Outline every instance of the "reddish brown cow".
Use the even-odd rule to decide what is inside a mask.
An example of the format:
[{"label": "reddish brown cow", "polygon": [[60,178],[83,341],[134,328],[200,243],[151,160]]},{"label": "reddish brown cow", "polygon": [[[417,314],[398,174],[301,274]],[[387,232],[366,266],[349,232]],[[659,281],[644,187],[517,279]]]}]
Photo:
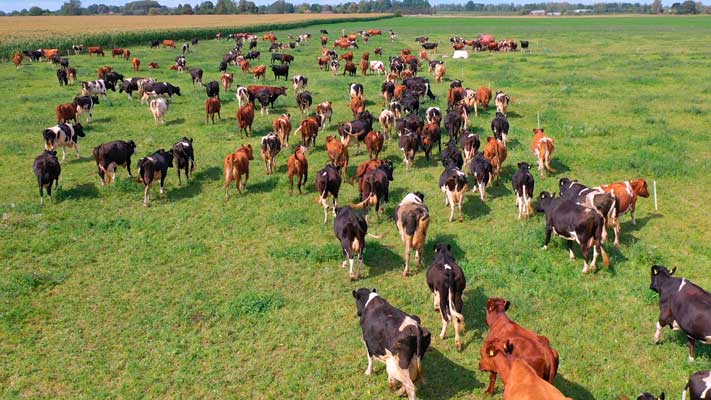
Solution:
[{"label": "reddish brown cow", "polygon": [[67,74],[69,82],[72,83],[76,81],[77,77],[77,75],[76,77],[77,72],[75,68],[70,67],[70,68],[67,69]]},{"label": "reddish brown cow", "polygon": [[274,119],[273,124],[273,129],[279,138],[282,147],[288,147],[288,141],[292,127],[290,120],[290,114],[286,113],[281,115],[280,117]]},{"label": "reddish brown cow", "polygon": [[98,79],[104,79],[104,78],[106,74],[107,73],[112,71],[112,67],[106,66],[102,66],[103,67],[99,67],[97,70]]},{"label": "reddish brown cow", "polygon": [[395,86],[394,93],[394,98],[398,100],[401,100],[404,94],[407,90],[408,89],[406,85],[402,85],[398,84]]},{"label": "reddish brown cow", "polygon": [[266,67],[265,65],[261,65],[256,67],[253,69],[254,80],[258,80],[260,76],[265,79]]},{"label": "reddish brown cow", "polygon": [[367,75],[367,71],[369,67],[369,61],[366,59],[362,59],[359,64],[359,69],[360,67],[363,76],[365,76]]},{"label": "reddish brown cow", "polygon": [[491,185],[494,179],[498,178],[501,173],[502,169],[502,165],[507,157],[507,149],[504,143],[492,136],[487,138],[487,143],[484,149],[483,153],[484,157],[488,159],[492,164],[494,176],[492,178],[489,183]]},{"label": "reddish brown cow", "polygon": [[230,89],[234,80],[234,76],[233,73],[222,73],[220,79],[222,83],[223,87],[226,93],[229,89]]},{"label": "reddish brown cow", "polygon": [[382,48],[375,48],[374,50],[374,54],[379,55],[383,56],[382,55]]},{"label": "reddish brown cow", "polygon": [[352,184],[357,179],[359,179],[359,191],[363,192],[363,178],[367,172],[375,169],[379,166],[385,162],[385,161],[378,159],[366,161],[358,165],[355,175],[351,179],[350,183]]},{"label": "reddish brown cow", "polygon": [[353,114],[353,117],[356,118],[361,112],[365,111],[366,108],[365,101],[362,97],[359,96],[351,97],[350,108]]},{"label": "reddish brown cow", "polygon": [[367,31],[368,35],[373,36],[377,35],[381,35],[382,33],[382,31],[378,29],[372,29]]},{"label": "reddish brown cow", "polygon": [[307,181],[308,169],[308,161],[305,154],[306,154],[307,148],[303,146],[296,146],[294,152],[288,160],[288,173],[290,184],[290,194],[293,194],[294,175],[298,177],[298,183],[297,183],[299,194],[302,194],[302,185],[305,185]]},{"label": "reddish brown cow", "polygon": [[128,61],[131,56],[131,51],[128,49],[124,49],[123,52],[123,58]]},{"label": "reddish brown cow", "polygon": [[174,40],[163,40],[162,44],[164,48],[167,47],[175,48],[175,44]]},{"label": "reddish brown cow", "polygon": [[321,56],[323,57],[318,57],[318,61],[319,69],[323,70],[328,68],[329,61],[332,59],[328,56]]},{"label": "reddish brown cow", "polygon": [[488,353],[487,349],[491,344],[501,340],[510,342],[513,346],[512,356],[519,360],[524,361],[530,365],[538,376],[552,383],[555,377],[559,363],[558,352],[552,348],[547,338],[522,327],[510,319],[506,313],[511,303],[501,298],[491,298],[487,300],[486,313],[486,322],[489,328],[489,333],[481,349],[480,370],[490,372],[490,380],[487,393],[494,394],[497,373],[502,375],[505,385],[509,385],[503,373]]},{"label": "reddish brown cow", "polygon": [[476,101],[481,105],[483,105],[484,109],[488,110],[488,107],[492,97],[492,91],[490,88],[481,86],[476,92]]},{"label": "reddish brown cow", "polygon": [[159,64],[155,62],[151,62],[148,65],[150,70],[151,69],[157,69],[159,68]]},{"label": "reddish brown cow", "polygon": [[60,53],[59,49],[43,49],[43,56],[48,60],[49,60],[54,56],[58,56],[61,54]]},{"label": "reddish brown cow", "polygon": [[630,212],[633,224],[636,224],[634,212],[635,212],[637,198],[642,197],[646,198],[650,196],[648,189],[647,182],[641,178],[603,185],[594,189],[599,189],[609,193],[613,194],[619,203],[618,208],[618,218],[615,218],[615,244],[619,246],[619,239],[617,234],[620,230],[620,216],[625,213]]},{"label": "reddish brown cow", "polygon": [[[235,153],[229,154],[226,157],[224,162],[225,176],[225,180],[224,187],[226,191],[226,200],[230,200],[229,187],[234,180],[239,193],[241,194],[246,185],[249,175],[249,161],[254,159],[253,156],[252,146],[249,144],[245,145],[243,144]],[[246,175],[243,183],[241,180],[242,175]]]},{"label": "reddish brown cow", "polygon": [[88,55],[90,56],[94,54],[101,55],[102,57],[104,56],[104,52],[101,46],[95,46],[93,47],[88,47]]},{"label": "reddish brown cow", "polygon": [[455,87],[449,89],[447,97],[448,101],[448,109],[452,109],[463,100],[465,96],[465,92],[464,88],[460,87]]},{"label": "reddish brown cow", "polygon": [[420,52],[420,58],[422,58],[424,60],[429,60],[427,53],[428,52],[424,50]]},{"label": "reddish brown cow", "polygon": [[550,166],[552,154],[554,150],[554,140],[544,134],[544,129],[539,128],[537,129],[533,129],[534,136],[531,149],[536,156],[538,161],[538,169],[542,178],[545,178],[546,171],[554,173],[557,171]]},{"label": "reddish brown cow", "polygon": [[73,103],[67,103],[63,104],[59,104],[56,108],[56,112],[57,122],[59,124],[68,122],[69,120],[73,120],[75,124],[77,123],[76,118],[76,108]]},{"label": "reddish brown cow", "polygon": [[133,58],[132,61],[133,70],[137,72],[138,70],[139,72],[141,62],[140,59],[136,58]]},{"label": "reddish brown cow", "polygon": [[310,117],[306,119],[301,121],[300,126],[294,133],[297,134],[297,132],[301,131],[302,139],[302,144],[305,146],[309,146],[309,143],[315,145],[316,139],[318,133],[319,127],[319,120],[315,117]]},{"label": "reddish brown cow", "polygon": [[353,57],[353,53],[350,51],[348,51],[340,56],[339,59],[340,60],[352,61],[354,56]]},{"label": "reddish brown cow", "polygon": [[[382,149],[384,141],[384,136],[381,132],[373,130],[368,133],[365,138],[364,141],[368,150],[369,159],[378,159],[379,154]],[[372,156],[374,152],[374,157]]]},{"label": "reddish brown cow", "polygon": [[[244,73],[249,73],[250,71],[251,66],[249,61],[247,60],[241,60],[239,64],[240,66],[241,71]],[[265,69],[266,71],[266,66]]]},{"label": "reddish brown cow", "polygon": [[243,134],[247,133],[247,136],[250,136],[252,132],[252,125],[254,118],[254,104],[250,101],[249,103],[243,106],[238,110],[237,114],[237,118],[240,129],[240,136],[243,137]]},{"label": "reddish brown cow", "polygon": [[112,58],[113,58],[118,55],[119,56],[123,56],[124,52],[124,49],[120,48],[113,48],[112,51]]},{"label": "reddish brown cow", "polygon": [[205,101],[206,119],[206,124],[208,124],[208,120],[211,119],[214,125],[214,115],[217,114],[220,121],[221,119],[220,111],[221,109],[221,104],[219,98],[215,97],[210,97]]},{"label": "reddish brown cow", "polygon": [[15,53],[13,56],[12,60],[17,69],[21,64],[23,60],[23,57],[21,53]]},{"label": "reddish brown cow", "polygon": [[347,176],[347,169],[349,161],[349,156],[347,147],[339,140],[334,136],[327,136],[326,141],[326,145],[327,153],[329,157],[330,163],[340,169],[343,177]]},{"label": "reddish brown cow", "polygon": [[401,57],[403,57],[407,56],[411,54],[411,50],[409,49],[401,49]]}]

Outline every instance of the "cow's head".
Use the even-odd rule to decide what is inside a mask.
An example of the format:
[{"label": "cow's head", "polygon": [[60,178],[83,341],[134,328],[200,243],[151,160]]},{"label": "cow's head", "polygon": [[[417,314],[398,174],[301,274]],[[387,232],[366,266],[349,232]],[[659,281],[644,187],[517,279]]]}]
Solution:
[{"label": "cow's head", "polygon": [[649,393],[645,392],[637,396],[636,400],[665,400],[665,393],[663,392],[657,397]]},{"label": "cow's head", "polygon": [[127,143],[129,147],[132,151],[132,154],[136,154],[137,153],[136,146],[135,142],[133,140],[129,140]]},{"label": "cow's head", "polygon": [[631,185],[634,192],[639,196],[646,198],[650,196],[648,189],[647,182],[643,178],[640,178],[636,179],[630,180],[630,185]]},{"label": "cow's head", "polygon": [[162,151],[166,160],[168,164],[168,167],[174,167],[173,161],[174,157],[174,151],[175,150],[171,149],[168,151]]},{"label": "cow's head", "polygon": [[424,203],[424,199],[425,195],[422,193],[418,191],[416,191],[412,193],[418,198],[419,198],[420,202]]},{"label": "cow's head", "polygon": [[545,212],[549,207],[555,196],[550,193],[551,192],[544,191],[540,193],[539,198],[536,204],[535,211],[538,212]]},{"label": "cow's head", "polygon": [[493,339],[487,339],[480,350],[480,359],[479,368],[481,371],[500,372],[496,364],[496,357],[505,357],[511,354],[514,350],[513,344],[508,340],[495,338]]},{"label": "cow's head", "polygon": [[435,254],[444,253],[442,254],[447,254],[451,252],[451,248],[450,244],[440,243],[438,243],[434,245],[433,250]]},{"label": "cow's head", "polygon": [[356,290],[352,291],[353,296],[355,299],[356,304],[357,314],[360,317],[365,309],[365,306],[371,296],[371,293],[376,293],[376,288],[370,289],[365,288],[361,288]]},{"label": "cow's head", "polygon": [[393,175],[394,167],[391,161],[390,160],[386,160],[382,162],[378,168],[379,168],[385,172],[387,176],[389,181],[393,181],[394,179]]},{"label": "cow's head", "polygon": [[650,289],[658,293],[659,293],[667,279],[672,277],[676,270],[675,266],[670,272],[665,266],[659,265],[653,265],[651,268],[651,282]]},{"label": "cow's head", "polygon": [[181,96],[181,92],[179,87],[177,86],[173,86],[172,89],[173,89],[173,93],[179,96]]},{"label": "cow's head", "polygon": [[559,180],[559,185],[560,193],[564,193],[572,183],[578,182],[576,180],[572,180],[568,177],[564,177]]},{"label": "cow's head", "polygon": [[541,134],[545,133],[543,128],[535,128],[531,131],[533,131],[534,135],[536,135],[540,133]]},{"label": "cow's head", "polygon": [[[81,137],[85,137],[85,135],[82,124],[80,123],[76,123],[78,124],[73,125],[73,128],[76,136]],[[76,137],[72,139],[76,141]]]},{"label": "cow's head", "polygon": [[502,298],[495,297],[487,299],[486,312],[486,322],[488,326],[491,326],[493,323],[501,314],[506,312],[509,308],[511,304],[510,302]]},{"label": "cow's head", "polygon": [[57,151],[55,150],[45,150],[43,154],[44,156],[56,158],[57,154]]},{"label": "cow's head", "polygon": [[252,160],[254,159],[253,154],[253,150],[251,144],[244,145],[244,143],[241,148],[246,154],[248,158],[248,160]]},{"label": "cow's head", "polygon": [[529,164],[525,162],[519,162],[517,165],[520,171],[521,170],[525,172],[528,172],[530,169],[530,164]]}]

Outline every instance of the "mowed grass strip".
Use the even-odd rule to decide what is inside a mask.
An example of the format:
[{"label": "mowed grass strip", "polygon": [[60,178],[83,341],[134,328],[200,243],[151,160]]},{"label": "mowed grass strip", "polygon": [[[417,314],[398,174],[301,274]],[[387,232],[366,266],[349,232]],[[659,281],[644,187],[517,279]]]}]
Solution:
[{"label": "mowed grass strip", "polygon": [[[304,195],[289,196],[286,164],[291,148],[279,155],[276,174],[267,177],[258,153],[259,137],[269,132],[277,113],[291,112],[294,127],[300,122],[290,82],[266,80],[290,88],[269,117],[256,115],[254,138],[238,137],[235,94],[222,92],[222,122],[204,125],[204,88],[191,86],[189,75],[167,70],[178,52],[168,49],[130,48],[144,63],[158,61],[161,69],[136,73],[179,85],[184,95],[172,101],[165,126],[155,126],[148,107],[115,92],[98,106],[81,144],[82,159],[69,152],[54,200],[40,208],[31,161],[43,150],[42,129],[55,124],[54,107],[79,93],[79,84],[59,88],[51,65],[0,66],[0,102],[0,121],[6,132],[0,136],[0,269],[0,385],[3,397],[66,398],[141,397],[222,398],[390,399],[383,364],[377,364],[375,376],[365,377],[366,358],[351,291],[360,286],[373,287],[395,305],[422,318],[424,325],[436,333],[440,326],[421,268],[410,279],[402,279],[402,246],[392,220],[373,221],[370,231],[385,238],[366,242],[364,279],[353,284],[341,268],[340,248],[316,201],[313,176],[326,163],[325,136],[335,134],[335,122],[350,120],[347,86],[352,80],[364,83],[369,110],[380,113],[380,77],[350,78],[317,70],[318,29],[328,29],[331,35],[368,28],[393,29],[400,35],[395,43],[377,36],[354,54],[383,47],[385,61],[404,47],[419,50],[413,37],[425,35],[440,43],[440,59],[452,34],[473,37],[480,33],[531,41],[531,53],[480,53],[466,60],[447,60],[447,80],[432,87],[439,99],[421,105],[445,107],[450,79],[461,78],[467,88],[487,85],[510,93],[511,144],[503,175],[483,205],[475,195],[466,197],[464,223],[450,223],[437,182],[442,167],[418,154],[415,168],[406,173],[396,141],[386,143],[382,156],[397,165],[387,215],[408,191],[421,190],[432,214],[425,261],[430,262],[433,243],[448,242],[466,273],[464,351],[456,353],[452,339],[435,339],[423,362],[427,382],[417,394],[423,399],[484,399],[488,375],[478,371],[479,349],[486,334],[484,307],[487,297],[502,296],[512,301],[511,318],[549,338],[562,357],[556,386],[574,399],[611,399],[644,391],[678,393],[690,372],[711,367],[711,348],[700,344],[696,362],[689,365],[684,335],[667,330],[660,346],[652,343],[659,299],[649,288],[649,266],[655,262],[678,267],[679,274],[709,289],[711,213],[704,207],[711,199],[703,184],[710,166],[708,55],[697,45],[711,38],[709,18],[629,18],[573,19],[487,19],[401,18],[375,22],[320,25],[276,34],[311,32],[316,40],[289,52],[296,57],[290,75],[307,74],[315,102],[334,102],[334,123],[309,151],[309,178]],[[657,181],[660,209],[655,212],[652,199],[639,199],[636,226],[623,216],[621,249],[607,245],[613,268],[582,276],[582,260],[568,261],[565,243],[558,238],[543,252],[544,218],[518,223],[510,179],[518,161],[535,162],[529,147],[538,112],[545,131],[557,141],[553,165],[560,173],[536,182],[536,191],[555,191],[559,177],[570,176],[592,185],[639,177]],[[171,145],[183,136],[194,137],[198,168],[190,182],[178,187],[174,169],[169,170],[164,197],[154,187],[150,208],[141,207],[142,187],[120,169],[117,184],[101,187],[91,155],[93,146],[116,139],[137,141],[139,158]],[[246,142],[256,148],[246,192],[225,203],[222,182],[224,156]],[[205,69],[204,81],[218,80],[217,64],[232,42],[202,41],[188,56],[189,66]],[[71,57],[81,81],[96,79],[96,68],[108,63],[127,76],[134,75],[123,59]],[[487,137],[494,107],[472,119],[474,132]],[[340,201],[344,205],[357,199],[357,188],[343,184]],[[350,176],[367,155],[362,146],[359,154],[352,146]],[[252,78],[231,67],[238,85],[252,84]],[[261,63],[268,64],[267,44],[260,42]]]}]

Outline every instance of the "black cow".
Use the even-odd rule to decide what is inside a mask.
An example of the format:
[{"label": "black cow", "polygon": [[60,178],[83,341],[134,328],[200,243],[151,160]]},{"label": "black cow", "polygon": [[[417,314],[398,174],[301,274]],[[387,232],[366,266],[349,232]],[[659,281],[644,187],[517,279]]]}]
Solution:
[{"label": "black cow", "polygon": [[324,224],[327,223],[328,209],[327,199],[330,194],[333,198],[333,212],[335,217],[338,204],[337,201],[339,193],[340,187],[342,181],[339,168],[328,163],[324,168],[317,173],[316,178],[316,188],[319,194],[319,203],[324,207]]},{"label": "black cow", "polygon": [[156,48],[160,46],[160,44],[159,40],[151,40],[150,44],[151,48]]},{"label": "black cow", "polygon": [[677,269],[673,268],[670,272],[666,267],[659,265],[653,265],[651,269],[651,282],[650,289],[660,294],[660,314],[654,338],[656,344],[661,340],[663,327],[669,326],[674,330],[681,330],[687,335],[689,351],[689,362],[694,361],[696,340],[711,345],[711,294],[685,278],[677,278],[672,276]]},{"label": "black cow", "polygon": [[68,85],[68,78],[67,71],[63,69],[60,69],[56,71],[57,78],[60,86],[64,86]]},{"label": "black cow", "polygon": [[373,118],[372,114],[367,110],[360,113],[355,120],[345,123],[340,123],[338,126],[338,131],[341,136],[343,143],[347,146],[352,138],[355,137],[359,143],[364,140],[368,133],[372,130]]},{"label": "black cow", "polygon": [[479,152],[477,152],[469,166],[470,174],[474,176],[475,180],[473,184],[472,192],[476,192],[478,188],[480,194],[480,199],[485,202],[486,192],[486,188],[489,182],[493,180],[493,167],[490,161]]},{"label": "black cow", "polygon": [[226,72],[228,68],[228,63],[225,61],[221,61],[219,65],[219,72]]},{"label": "black cow", "polygon": [[253,97],[259,102],[260,106],[260,114],[263,114],[264,112],[269,113],[270,97],[270,93],[268,89],[264,88],[259,90],[255,93]]},{"label": "black cow", "polygon": [[[129,177],[132,177],[131,170],[131,156],[136,153],[136,145],[134,141],[130,140],[128,142],[124,141],[115,141],[102,144],[93,149],[93,153],[97,166],[99,175],[102,181],[102,185],[108,184],[115,179],[117,166],[126,166]],[[107,179],[108,173],[113,174]]]},{"label": "black cow", "polygon": [[522,217],[528,219],[533,212],[532,207],[532,199],[535,182],[534,178],[530,172],[530,165],[525,162],[519,162],[517,166],[519,168],[512,178],[512,183],[513,189],[516,195],[516,203],[518,210],[518,220]]},{"label": "black cow", "polygon": [[198,84],[202,85],[203,71],[202,69],[198,68],[192,68],[189,70],[191,77],[193,85],[197,82]]},{"label": "black cow", "polygon": [[243,57],[247,60],[250,60],[259,59],[261,55],[261,52],[259,51],[250,51]]},{"label": "black cow", "polygon": [[283,76],[285,80],[288,80],[289,70],[289,66],[288,64],[286,65],[272,65],[271,68],[274,75],[274,77],[275,81],[279,77]]},{"label": "black cow", "polygon": [[191,44],[193,45],[197,45],[199,43],[199,39],[198,38],[194,38],[191,40]]},{"label": "black cow", "polygon": [[[103,78],[106,83],[107,88],[111,89],[111,87],[109,86],[113,86],[115,87],[118,81],[124,82],[124,76],[121,74],[117,72],[113,71],[105,73],[104,78]],[[112,89],[113,90],[115,91],[115,89]]]},{"label": "black cow", "polygon": [[434,259],[427,271],[427,283],[434,296],[434,309],[440,312],[442,319],[442,330],[440,334],[440,339],[445,339],[447,327],[451,321],[454,325],[455,337],[455,344],[458,351],[461,351],[462,344],[460,337],[460,331],[463,331],[465,322],[462,314],[463,306],[462,296],[466,285],[466,279],[462,269],[456,262],[451,253],[451,248],[449,244],[438,243],[434,247]]},{"label": "black cow", "polygon": [[456,139],[450,138],[445,148],[441,153],[441,160],[444,167],[446,168],[449,166],[455,166],[460,170],[463,166],[463,158],[461,152],[457,147]]},{"label": "black cow", "polygon": [[184,169],[186,180],[189,180],[190,174],[195,168],[196,164],[194,155],[193,140],[192,138],[183,137],[182,139],[173,145],[173,155],[177,164],[177,172],[179,180],[179,185],[182,185],[180,171]]},{"label": "black cow", "polygon": [[175,94],[176,95],[181,96],[180,88],[169,83],[165,82],[152,82],[144,85],[144,94],[141,100],[143,102],[152,96],[171,97]]},{"label": "black cow", "polygon": [[366,223],[367,221],[367,213],[370,207],[375,206],[376,214],[379,219],[379,213],[383,213],[385,205],[389,199],[389,182],[394,180],[393,175],[393,165],[391,161],[385,161],[376,168],[368,171],[361,178],[360,195],[361,205],[366,207]]},{"label": "black cow", "polygon": [[420,105],[418,97],[413,95],[408,91],[401,100],[402,108],[404,112],[409,113],[418,113]]},{"label": "black cow", "polygon": [[73,104],[79,113],[88,112],[87,123],[91,122],[91,118],[93,117],[93,110],[95,105],[100,103],[98,96],[75,96],[73,100]]},{"label": "black cow", "polygon": [[430,42],[426,43],[424,43],[423,42],[422,47],[427,50],[432,50],[437,48],[438,47],[438,43],[434,42]]},{"label": "black cow", "polygon": [[210,81],[212,82],[208,82],[205,86],[206,93],[208,98],[213,97],[215,97],[219,99],[219,96],[220,86],[218,81]]},{"label": "black cow", "polygon": [[[365,238],[368,228],[367,223],[363,216],[349,207],[335,208],[336,216],[334,222],[334,232],[337,238],[341,243],[344,256],[344,260],[342,266],[344,269],[349,264],[349,274],[350,280],[355,280],[361,277],[360,269],[363,263],[363,255],[366,242]],[[354,258],[356,255],[358,259],[358,269],[356,274],[354,271]]]},{"label": "black cow", "polygon": [[31,61],[31,62],[38,61],[43,57],[43,52],[39,50],[31,50],[33,51],[27,50],[23,50],[23,54],[28,57]]},{"label": "black cow", "polygon": [[[602,233],[604,229],[604,219],[594,209],[580,205],[569,199],[560,197],[555,199],[549,192],[542,192],[536,206],[536,212],[545,212],[546,222],[546,236],[543,249],[547,249],[552,232],[568,241],[568,248],[571,259],[575,259],[572,242],[576,241],[580,246],[584,259],[583,273],[595,270],[598,254],[602,254],[604,266],[609,267],[609,259],[602,245]],[[588,265],[589,249],[593,247],[593,256],[591,261]]]},{"label": "black cow", "polygon": [[520,43],[521,49],[528,49],[529,47],[529,41],[527,41],[521,40]]},{"label": "black cow", "polygon": [[464,127],[464,122],[459,111],[450,111],[445,118],[444,124],[450,138],[456,140]]},{"label": "black cow", "polygon": [[328,31],[323,29],[321,29],[320,32],[322,34],[328,35]]},{"label": "black cow", "polygon": [[460,168],[456,167],[453,160],[449,159],[450,160],[447,164],[439,179],[439,185],[441,190],[445,195],[445,206],[450,206],[450,211],[449,222],[452,222],[454,218],[455,206],[458,208],[459,214],[459,221],[463,222],[462,208],[465,194],[468,189],[468,184],[466,174],[462,172]]},{"label": "black cow", "polygon": [[[411,77],[413,78],[408,78],[403,81],[403,84],[413,91],[419,96],[427,96],[431,100],[435,100],[436,98],[432,93],[430,84],[428,79],[420,77]],[[416,63],[418,60],[412,60]],[[413,72],[417,71],[415,69]]]},{"label": "black cow", "polygon": [[568,178],[564,177],[559,182],[560,192],[561,196],[574,201],[581,205],[594,209],[605,219],[605,227],[603,230],[603,243],[606,243],[607,235],[606,227],[612,226],[615,234],[615,239],[614,244],[619,247],[619,224],[617,223],[619,204],[619,200],[614,196],[599,189],[592,189]]},{"label": "black cow", "polygon": [[[406,170],[409,170],[413,163],[416,154],[421,144],[421,138],[418,131],[413,131],[406,127],[401,131],[399,131],[399,148],[403,151],[404,157],[404,161],[406,165]],[[397,120],[400,121],[405,121],[403,120]]]},{"label": "black cow", "polygon": [[258,43],[258,41],[256,40],[251,40],[249,43],[249,50],[251,50],[257,47]]},{"label": "black cow", "polygon": [[297,94],[296,99],[297,104],[301,112],[302,117],[308,113],[309,109],[312,104],[312,97],[310,91],[304,91]]},{"label": "black cow", "polygon": [[389,385],[394,389],[398,382],[402,386],[395,394],[399,396],[406,394],[409,400],[416,400],[416,390],[415,383],[422,378],[422,359],[431,342],[431,334],[426,328],[422,327],[419,316],[408,314],[394,307],[376,293],[375,289],[360,288],[352,293],[356,303],[357,314],[360,318],[360,322],[367,351],[368,366],[364,374],[371,375],[373,371],[373,360],[376,359],[386,364]]},{"label": "black cow", "polygon": [[665,400],[665,394],[666,393],[662,392],[659,397],[657,397],[649,393],[645,392],[637,396],[636,400]]},{"label": "black cow", "polygon": [[44,205],[44,188],[46,188],[48,196],[51,198],[51,193],[53,182],[58,186],[58,180],[61,173],[61,166],[55,151],[46,150],[36,158],[33,165],[34,174],[36,175],[39,189],[40,201],[40,205]]},{"label": "black cow", "polygon": [[[711,392],[711,371],[705,370],[707,371],[698,371],[690,377],[683,393],[682,399],[686,400],[687,391],[690,395],[690,400],[703,400],[708,399]],[[663,394],[659,397],[662,400],[664,399]]]},{"label": "black cow", "polygon": [[173,161],[174,153],[173,149],[167,151],[161,149],[148,156],[140,159],[138,162],[139,176],[143,184],[145,185],[143,205],[147,208],[150,197],[150,190],[153,183],[156,179],[160,179],[160,193],[165,194],[164,183],[168,168],[173,167]]},{"label": "black cow", "polygon": [[491,129],[493,132],[496,139],[500,141],[507,142],[507,137],[509,130],[509,125],[508,121],[506,117],[503,113],[497,112],[495,117],[491,123]]}]

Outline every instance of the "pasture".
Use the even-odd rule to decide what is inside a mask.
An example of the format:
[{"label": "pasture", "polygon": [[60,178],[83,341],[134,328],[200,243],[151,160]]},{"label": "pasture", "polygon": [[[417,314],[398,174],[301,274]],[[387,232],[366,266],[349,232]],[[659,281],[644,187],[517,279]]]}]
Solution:
[{"label": "pasture", "polygon": [[[114,91],[96,109],[85,138],[80,138],[81,159],[69,150],[55,197],[40,208],[32,162],[43,149],[42,130],[56,123],[54,108],[80,92],[79,83],[60,88],[50,63],[0,66],[0,215],[0,392],[3,398],[221,398],[391,399],[383,364],[376,363],[374,376],[365,377],[366,358],[351,290],[361,287],[374,288],[393,305],[418,316],[433,333],[433,343],[424,358],[425,383],[417,393],[423,399],[487,399],[488,374],[478,371],[479,349],[486,334],[484,303],[488,297],[501,296],[511,301],[510,316],[520,324],[548,337],[560,354],[560,369],[554,385],[573,399],[612,399],[648,391],[676,398],[692,372],[711,368],[711,346],[698,345],[696,363],[687,362],[686,338],[665,328],[662,344],[651,341],[658,316],[658,296],[649,289],[652,263],[678,267],[678,274],[711,289],[711,217],[708,173],[711,165],[709,54],[711,27],[708,17],[666,17],[526,19],[409,17],[370,22],[318,25],[275,34],[310,32],[314,39],[295,50],[290,75],[305,74],[315,102],[334,102],[333,124],[318,136],[316,147],[308,150],[309,178],[304,195],[289,195],[286,161],[293,147],[278,156],[276,175],[267,176],[258,151],[260,137],[270,132],[274,116],[289,111],[295,128],[301,120],[290,82],[266,80],[289,88],[268,118],[256,112],[254,135],[241,140],[235,120],[237,100],[221,88],[222,122],[205,126],[205,88],[191,85],[190,74],[168,70],[179,50],[127,46],[144,64],[137,75],[123,58],[70,56],[80,80],[94,80],[98,66],[110,65],[126,76],[148,76],[180,86],[183,95],[172,99],[165,126],[155,126],[149,107]],[[355,50],[355,56],[370,50],[372,60],[398,54],[401,48],[421,50],[413,38],[424,35],[440,43],[439,54],[451,54],[449,35],[473,38],[481,33],[531,41],[531,53],[470,53],[469,60],[448,60],[446,81],[432,86],[438,100],[421,105],[445,108],[450,79],[463,78],[465,88],[487,85],[511,94],[509,152],[502,177],[491,189],[484,205],[476,193],[466,195],[464,223],[450,222],[437,181],[442,170],[437,151],[430,163],[418,152],[414,168],[406,173],[396,141],[386,142],[382,156],[396,165],[386,216],[409,191],[423,191],[432,216],[424,259],[428,265],[434,243],[449,242],[466,275],[464,350],[457,353],[451,331],[444,342],[436,338],[440,326],[422,268],[403,279],[403,247],[392,219],[372,220],[369,231],[385,237],[366,241],[364,279],[352,283],[343,269],[340,246],[315,199],[314,176],[326,163],[325,136],[336,135],[335,122],[351,120],[347,89],[350,82],[364,83],[368,109],[377,115],[381,111],[380,76],[346,77],[317,70],[318,29],[329,29],[331,42],[342,30],[395,29],[399,38],[392,44],[384,34]],[[536,162],[529,146],[538,112],[545,131],[556,140],[553,166],[559,172],[542,181],[536,173],[536,191],[557,191],[558,180],[568,175],[590,186],[640,177],[658,182],[659,210],[655,212],[652,198],[639,200],[636,226],[624,215],[620,250],[607,243],[612,268],[583,276],[580,259],[569,261],[564,241],[554,237],[547,251],[542,250],[545,222],[541,214],[524,223],[517,220],[511,177],[518,161]],[[167,149],[183,136],[194,138],[197,166],[193,180],[179,187],[175,169],[169,169],[165,196],[154,185],[150,207],[142,207],[143,187],[119,168],[117,183],[102,188],[91,153],[93,146],[114,140],[134,140],[138,147],[132,163],[160,148]],[[245,193],[224,201],[223,158],[245,142],[256,149]],[[204,82],[219,79],[218,64],[232,41],[202,40],[187,56],[189,66],[205,69]],[[493,106],[472,119],[472,131],[487,137],[494,110]],[[349,177],[368,154],[351,146]],[[356,202],[357,186],[342,185],[340,204]],[[232,65],[236,86],[251,84],[253,78]],[[269,65],[268,45],[260,40],[261,64]],[[145,65],[158,61],[160,69],[148,72]],[[383,47],[384,57],[373,56],[373,47]],[[503,386],[499,379],[495,399],[502,399]]]}]

